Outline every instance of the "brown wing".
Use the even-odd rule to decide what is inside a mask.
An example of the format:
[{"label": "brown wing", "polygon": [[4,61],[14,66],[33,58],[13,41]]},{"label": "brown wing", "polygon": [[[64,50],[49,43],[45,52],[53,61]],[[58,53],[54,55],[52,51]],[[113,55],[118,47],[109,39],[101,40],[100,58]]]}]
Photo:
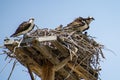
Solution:
[{"label": "brown wing", "polygon": [[31,24],[32,23],[24,22],[22,23],[21,23],[13,35],[10,36],[12,37],[19,33],[28,29]]},{"label": "brown wing", "polygon": [[75,30],[79,29],[79,28],[84,26],[85,24],[84,18],[80,17],[77,18],[73,21],[63,28],[63,29],[68,30],[68,29]]},{"label": "brown wing", "polygon": [[85,25],[84,21],[83,23],[83,18],[81,17],[78,18],[77,17],[74,21],[67,25],[69,28],[77,28]]}]

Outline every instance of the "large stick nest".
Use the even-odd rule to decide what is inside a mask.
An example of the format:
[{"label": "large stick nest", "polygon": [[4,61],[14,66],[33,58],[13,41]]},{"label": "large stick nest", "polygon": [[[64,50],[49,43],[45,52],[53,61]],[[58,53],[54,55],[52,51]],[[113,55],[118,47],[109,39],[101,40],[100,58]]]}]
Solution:
[{"label": "large stick nest", "polygon": [[[104,46],[96,42],[93,37],[88,35],[87,32],[83,33],[80,32],[76,29],[72,30],[74,29],[68,28],[67,29],[65,28],[69,26],[64,27],[61,25],[59,26],[57,28],[53,29],[43,28],[45,29],[38,29],[30,33],[30,36],[38,37],[47,36],[51,36],[56,35],[60,39],[59,42],[66,47],[69,51],[70,56],[71,58],[71,62],[75,64],[75,65],[79,65],[86,69],[87,70],[92,74],[94,74],[95,77],[98,77],[98,74],[101,69],[100,68],[100,63],[99,63],[101,59],[101,58],[105,58],[101,49],[104,47]],[[56,48],[53,45],[49,45],[49,47],[54,48]],[[60,57],[63,55],[59,55]],[[94,73],[95,71],[95,75]]]}]

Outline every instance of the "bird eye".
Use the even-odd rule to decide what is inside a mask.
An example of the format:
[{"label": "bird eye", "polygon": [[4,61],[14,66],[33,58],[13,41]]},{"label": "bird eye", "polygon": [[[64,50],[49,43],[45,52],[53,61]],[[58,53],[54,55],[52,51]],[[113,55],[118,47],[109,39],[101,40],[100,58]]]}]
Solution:
[{"label": "bird eye", "polygon": [[29,19],[32,20],[34,20],[34,18]]}]

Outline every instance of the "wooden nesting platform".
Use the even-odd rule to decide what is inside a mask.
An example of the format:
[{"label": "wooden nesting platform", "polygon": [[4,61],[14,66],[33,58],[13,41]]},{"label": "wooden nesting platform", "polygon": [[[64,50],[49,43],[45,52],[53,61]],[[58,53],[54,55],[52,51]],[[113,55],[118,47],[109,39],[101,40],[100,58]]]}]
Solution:
[{"label": "wooden nesting platform", "polygon": [[47,28],[34,30],[29,33],[29,36],[24,36],[23,38],[11,39],[5,39],[5,43],[4,44],[8,51],[7,55],[18,60],[21,64],[27,68],[31,76],[31,79],[34,80],[32,73],[33,72],[40,77],[41,77],[42,80],[97,80],[99,77],[100,65],[99,61],[100,63],[101,58],[104,58],[104,56],[102,52],[102,49],[104,46],[98,43],[90,36],[85,32],[81,32],[80,28],[81,22],[81,17],[77,18],[72,22],[67,25],[68,26],[63,26],[61,25],[54,29],[49,29]]},{"label": "wooden nesting platform", "polygon": [[[9,49],[11,52],[11,54],[14,54],[14,58],[15,58],[23,65],[28,68],[30,68],[30,70],[39,76],[43,80],[79,80],[83,79],[88,80],[97,80],[98,78],[98,74],[99,70],[98,70],[97,66],[94,67],[94,64],[96,65],[95,61],[96,60],[92,58],[95,57],[95,53],[96,53],[94,49],[97,49],[95,48],[91,50],[87,50],[89,49],[93,46],[99,46],[97,45],[93,45],[88,41],[83,38],[85,37],[81,37],[79,44],[75,44],[73,41],[74,45],[75,46],[73,46],[69,44],[73,44],[68,41],[72,39],[66,40],[64,37],[64,39],[59,36],[53,36],[55,35],[51,36],[32,37],[29,37],[22,40],[19,47],[18,46],[18,45],[21,40],[19,39],[5,39],[5,43],[4,44],[8,50]],[[66,42],[70,45],[69,46],[66,44],[64,43]],[[84,44],[85,45],[80,45],[80,44]],[[94,61],[94,63],[92,62]],[[80,46],[77,46],[78,45]]]}]

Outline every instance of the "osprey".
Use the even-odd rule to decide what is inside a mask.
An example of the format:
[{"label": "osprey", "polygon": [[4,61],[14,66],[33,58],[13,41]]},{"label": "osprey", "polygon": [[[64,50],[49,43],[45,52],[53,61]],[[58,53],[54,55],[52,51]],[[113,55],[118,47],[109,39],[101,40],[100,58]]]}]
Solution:
[{"label": "osprey", "polygon": [[73,29],[71,30],[75,31],[73,30],[83,32],[84,31],[88,29],[89,29],[89,25],[91,22],[92,21],[95,19],[92,17],[85,18],[79,17],[80,18],[76,18],[74,21],[67,25],[68,26],[63,29]]},{"label": "osprey", "polygon": [[80,31],[82,32],[89,29],[89,24],[94,20],[96,20],[94,18],[89,16],[88,18],[83,18],[82,22],[84,23],[84,26],[80,27]]},{"label": "osprey", "polygon": [[29,19],[29,21],[26,21],[20,24],[18,28],[16,29],[15,33],[10,36],[11,37],[16,37],[22,35],[24,35],[31,31],[34,27],[35,26],[34,22],[34,18],[30,18],[32,19]]}]

